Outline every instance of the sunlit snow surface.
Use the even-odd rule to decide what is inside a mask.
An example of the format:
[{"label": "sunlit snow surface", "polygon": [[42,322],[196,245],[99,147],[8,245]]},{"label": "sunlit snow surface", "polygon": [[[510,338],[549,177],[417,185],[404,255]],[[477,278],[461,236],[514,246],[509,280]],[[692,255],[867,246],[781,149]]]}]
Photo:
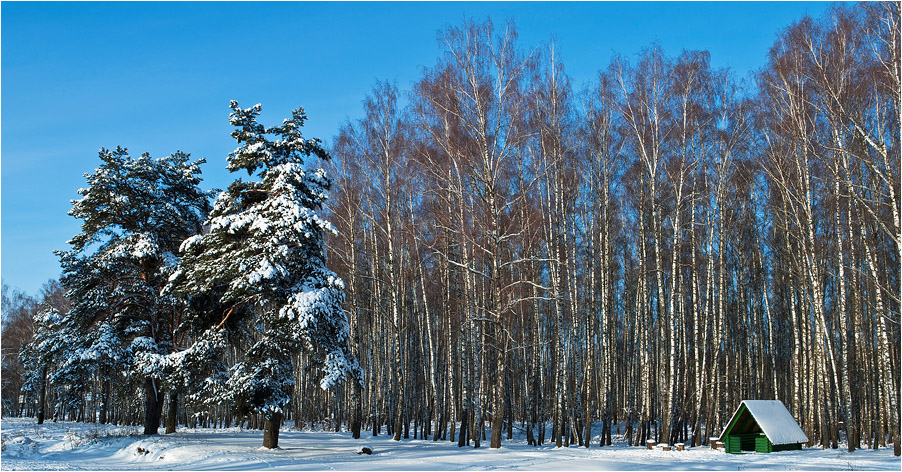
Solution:
[{"label": "sunlit snow surface", "polygon": [[[0,466],[4,470],[247,470],[267,469],[288,470],[470,470],[505,469],[552,470],[893,470],[900,470],[900,458],[894,457],[891,449],[859,450],[851,454],[842,449],[809,448],[801,451],[760,454],[731,455],[704,447],[680,452],[642,449],[624,446],[556,449],[551,445],[529,447],[523,438],[506,441],[500,450],[489,450],[487,441],[481,449],[459,448],[450,442],[406,439],[396,443],[384,434],[374,438],[367,432],[357,441],[347,432],[298,431],[285,427],[280,435],[279,450],[262,449],[262,432],[233,428],[224,430],[179,428],[176,434],[142,438],[138,427],[117,427],[76,423],[54,423],[50,421],[38,427],[33,419],[4,418],[1,422],[3,447]],[[373,456],[356,454],[361,445],[374,450]]]}]

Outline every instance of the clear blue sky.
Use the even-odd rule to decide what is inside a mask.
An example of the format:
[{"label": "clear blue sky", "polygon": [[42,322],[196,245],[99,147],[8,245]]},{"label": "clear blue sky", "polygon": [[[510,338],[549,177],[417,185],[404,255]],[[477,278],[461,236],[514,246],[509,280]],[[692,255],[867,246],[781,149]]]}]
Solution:
[{"label": "clear blue sky", "polygon": [[35,295],[46,280],[59,277],[60,267],[52,249],[67,249],[66,241],[79,231],[79,221],[66,214],[78,188],[86,185],[83,175],[98,166],[97,150],[123,145],[135,156],[146,151],[159,158],[178,149],[206,159],[204,188],[225,188],[232,179],[224,169],[227,153],[235,147],[227,120],[229,99],[237,99],[245,107],[262,102],[264,125],[277,124],[300,104],[310,117],[304,135],[330,142],[342,122],[362,114],[361,102],[376,80],[395,80],[403,91],[441,54],[436,41],[437,30],[466,18],[491,18],[498,24],[515,18],[523,47],[536,47],[554,36],[574,85],[580,88],[609,63],[613,52],[630,57],[656,40],[672,56],[684,49],[708,49],[715,67],[730,66],[742,76],[762,66],[778,31],[804,15],[821,16],[830,4],[819,2],[677,2],[379,3],[227,3],[3,2],[0,77],[2,138],[0,148],[0,270],[3,282]]}]

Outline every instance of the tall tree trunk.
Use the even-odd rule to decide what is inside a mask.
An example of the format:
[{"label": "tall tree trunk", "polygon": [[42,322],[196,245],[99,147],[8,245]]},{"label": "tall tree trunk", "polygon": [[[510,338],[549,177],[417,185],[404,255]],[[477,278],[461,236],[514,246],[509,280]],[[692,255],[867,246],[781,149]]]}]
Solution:
[{"label": "tall tree trunk", "polygon": [[506,380],[507,376],[506,369],[506,363],[504,360],[505,352],[497,353],[498,359],[496,367],[495,391],[493,406],[491,429],[491,437],[490,448],[500,448],[502,440],[502,432],[504,420],[504,414],[506,407],[506,396],[504,393],[506,390]]},{"label": "tall tree trunk", "polygon": [[394,367],[398,376],[395,395],[396,395],[395,428],[393,437],[394,441],[400,441],[402,433],[401,425],[404,421],[405,383],[406,379],[402,347],[403,343],[403,336],[402,321],[399,311],[399,306],[397,280],[394,252],[394,247],[391,215],[389,213],[387,227],[387,240],[389,284],[390,301],[393,325],[395,333],[394,338]]},{"label": "tall tree trunk", "polygon": [[278,448],[279,435],[282,419],[282,413],[273,413],[265,418],[264,432],[263,447],[273,449]]},{"label": "tall tree trunk", "polygon": [[155,378],[149,376],[145,378],[145,389],[144,387],[145,400],[144,435],[154,435],[158,433],[161,418],[163,401],[158,382]]},{"label": "tall tree trunk", "polygon": [[166,427],[165,434],[172,434],[176,432],[178,421],[179,397],[178,390],[173,387],[169,394],[169,399],[166,418]]},{"label": "tall tree trunk", "polygon": [[[681,297],[680,277],[678,277],[678,263],[681,240],[681,209],[683,186],[682,168],[677,184],[674,213],[673,234],[671,261],[671,287],[668,299],[668,310],[669,322],[667,326],[669,345],[669,360],[666,380],[667,386],[664,409],[664,421],[662,430],[667,443],[673,444],[673,432],[676,416],[677,376],[676,370],[677,350],[677,331],[679,323],[679,319],[675,305],[675,301]],[[659,289],[659,294],[663,293]],[[656,247],[656,251],[660,249]]]},{"label": "tall tree trunk", "polygon": [[41,383],[39,393],[38,403],[37,418],[37,424],[42,425],[44,422],[45,417],[46,399],[46,385],[47,381],[46,376],[46,367],[42,369],[41,378]]}]

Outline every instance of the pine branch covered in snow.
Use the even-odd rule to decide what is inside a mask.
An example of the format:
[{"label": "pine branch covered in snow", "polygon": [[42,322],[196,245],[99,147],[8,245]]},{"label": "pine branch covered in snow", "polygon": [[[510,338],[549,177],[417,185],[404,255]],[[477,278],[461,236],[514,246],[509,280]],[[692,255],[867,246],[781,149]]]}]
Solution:
[{"label": "pine branch covered in snow", "polygon": [[[301,108],[279,126],[267,129],[255,121],[262,109],[260,104],[243,110],[233,100],[230,123],[237,128],[232,134],[240,146],[228,157],[228,170],[244,170],[260,179],[250,181],[236,180],[216,200],[206,225],[210,232],[190,238],[181,245],[182,258],[171,278],[166,292],[190,300],[181,331],[195,333],[221,327],[234,344],[248,346],[238,362],[225,371],[221,368],[206,380],[218,382],[225,396],[213,395],[212,401],[232,401],[239,412],[256,411],[268,416],[282,412],[288,402],[293,384],[291,359],[301,348],[315,354],[323,374],[321,385],[325,389],[346,378],[360,379],[359,367],[348,351],[348,321],[341,308],[344,297],[342,281],[326,267],[324,235],[335,231],[331,224],[318,215],[331,183],[322,170],[308,171],[303,168],[305,157],[329,158],[317,139],[305,140],[300,130],[306,118]],[[204,368],[183,364],[184,369],[199,372]],[[193,384],[195,390],[204,388],[208,381]],[[175,373],[187,379],[195,374]]]}]

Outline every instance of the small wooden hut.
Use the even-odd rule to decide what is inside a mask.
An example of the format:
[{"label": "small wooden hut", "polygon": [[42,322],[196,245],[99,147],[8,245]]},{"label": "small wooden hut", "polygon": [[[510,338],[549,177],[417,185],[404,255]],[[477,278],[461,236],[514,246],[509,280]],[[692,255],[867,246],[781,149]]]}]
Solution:
[{"label": "small wooden hut", "polygon": [[744,400],[733,415],[720,437],[720,441],[724,443],[725,451],[729,453],[740,453],[744,451],[753,451],[765,453],[788,450],[800,450],[802,445],[809,440],[781,401],[774,400]]}]

